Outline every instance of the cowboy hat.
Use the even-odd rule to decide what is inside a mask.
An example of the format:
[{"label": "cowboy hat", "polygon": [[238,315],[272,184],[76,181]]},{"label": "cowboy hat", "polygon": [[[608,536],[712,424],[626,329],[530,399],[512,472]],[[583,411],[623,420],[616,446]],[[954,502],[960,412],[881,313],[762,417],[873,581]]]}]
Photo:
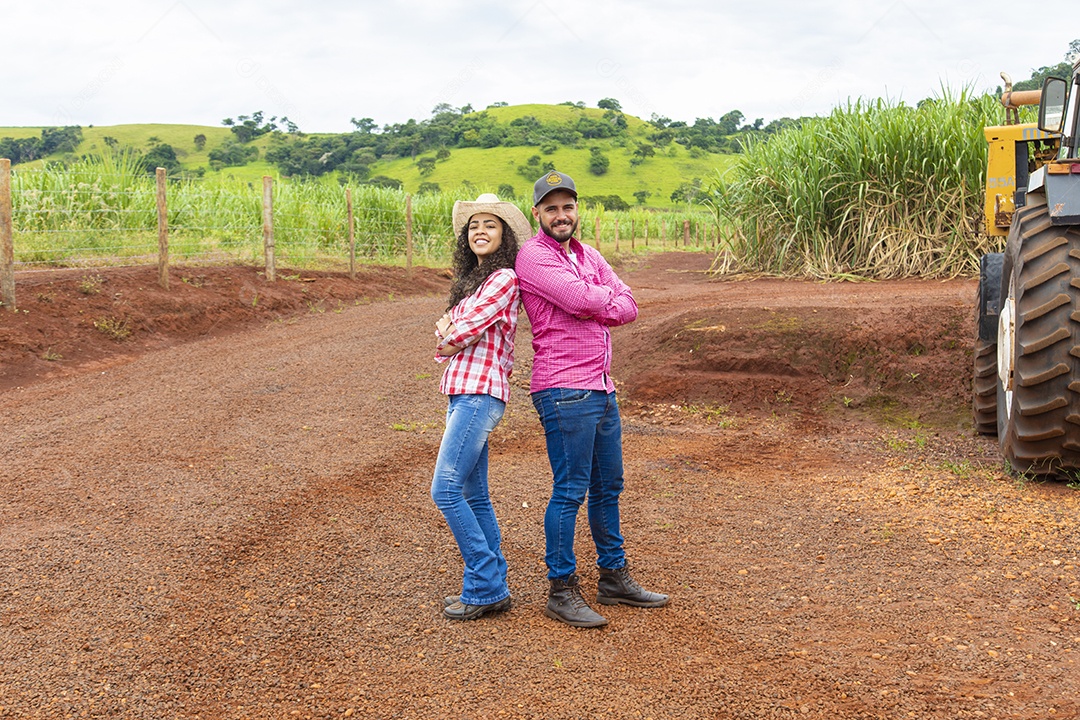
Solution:
[{"label": "cowboy hat", "polygon": [[533,231],[530,224],[521,210],[515,204],[505,201],[500,201],[494,193],[483,193],[474,201],[455,201],[453,208],[453,225],[455,236],[460,234],[472,216],[478,213],[489,213],[503,219],[514,233],[520,244],[533,235]]}]

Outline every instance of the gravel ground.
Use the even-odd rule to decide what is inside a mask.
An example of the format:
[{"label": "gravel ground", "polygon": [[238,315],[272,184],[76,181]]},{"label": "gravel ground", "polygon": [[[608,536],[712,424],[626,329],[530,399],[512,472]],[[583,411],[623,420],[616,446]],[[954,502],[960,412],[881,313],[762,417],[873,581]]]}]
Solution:
[{"label": "gravel ground", "polygon": [[[502,526],[514,603],[510,612],[463,624],[442,619],[440,597],[459,590],[461,557],[428,492],[445,410],[431,353],[431,324],[441,311],[446,278],[432,271],[409,278],[390,268],[361,285],[318,273],[267,289],[245,269],[214,269],[167,292],[149,291],[151,272],[103,272],[105,294],[75,292],[81,276],[57,273],[19,285],[28,313],[0,313],[0,380],[0,717],[33,718],[1060,718],[1080,716],[1080,590],[1076,547],[1080,492],[1063,481],[1041,482],[1005,475],[993,440],[972,433],[969,412],[972,281],[823,284],[772,280],[717,282],[704,273],[708,257],[670,253],[621,267],[642,308],[640,319],[615,333],[627,472],[622,521],[636,578],[674,598],[663,610],[603,607],[609,626],[579,631],[546,619],[542,517],[551,481],[540,428],[526,393],[530,354],[527,322],[519,333],[517,384],[504,421],[492,436],[492,496]],[[130,319],[133,337],[103,345],[90,321],[110,308]],[[584,588],[595,593],[594,558],[583,517],[577,546]],[[42,360],[46,348],[61,348],[64,360]],[[252,305],[249,290],[275,302]]]}]

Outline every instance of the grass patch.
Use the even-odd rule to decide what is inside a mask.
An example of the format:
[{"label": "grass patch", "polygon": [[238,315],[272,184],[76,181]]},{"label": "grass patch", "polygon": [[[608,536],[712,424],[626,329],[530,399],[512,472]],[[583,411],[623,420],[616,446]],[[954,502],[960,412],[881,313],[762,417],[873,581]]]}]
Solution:
[{"label": "grass patch", "polygon": [[85,276],[78,281],[77,286],[80,293],[88,295],[100,293],[102,285],[104,281],[102,277],[97,275]]},{"label": "grass patch", "polygon": [[737,423],[736,419],[730,415],[728,406],[724,405],[700,405],[693,404],[680,408],[685,412],[690,415],[701,418],[707,423],[712,424],[725,429],[735,427]]},{"label": "grass patch", "polygon": [[99,332],[116,341],[120,341],[125,339],[131,335],[132,331],[127,320],[122,318],[108,317],[104,317],[93,321],[93,325]]}]

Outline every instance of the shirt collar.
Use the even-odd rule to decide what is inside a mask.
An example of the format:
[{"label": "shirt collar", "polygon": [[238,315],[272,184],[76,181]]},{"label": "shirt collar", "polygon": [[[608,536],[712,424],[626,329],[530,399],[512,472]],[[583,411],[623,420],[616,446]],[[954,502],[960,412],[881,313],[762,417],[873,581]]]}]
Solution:
[{"label": "shirt collar", "polygon": [[[550,244],[562,250],[561,244],[555,239],[550,236],[541,228],[538,231],[536,235],[536,239]],[[568,245],[568,249],[573,252],[580,253],[580,248],[575,246],[580,244],[576,237],[571,237]]]}]

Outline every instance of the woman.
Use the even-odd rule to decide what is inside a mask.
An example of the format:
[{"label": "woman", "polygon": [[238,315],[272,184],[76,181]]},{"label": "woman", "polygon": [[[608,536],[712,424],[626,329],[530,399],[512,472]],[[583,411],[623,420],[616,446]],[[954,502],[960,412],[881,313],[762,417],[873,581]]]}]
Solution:
[{"label": "woman", "polygon": [[529,223],[518,207],[485,193],[472,202],[456,201],[452,213],[457,242],[453,260],[454,276],[447,313],[436,322],[437,359],[446,364],[439,391],[450,397],[446,423],[430,493],[453,533],[464,562],[462,594],[446,598],[444,616],[456,620],[472,620],[483,615],[508,609],[511,601],[507,581],[507,564],[500,548],[501,536],[488,491],[488,436],[502,418],[508,398],[519,303],[518,281],[513,268],[519,244],[532,233]]}]

